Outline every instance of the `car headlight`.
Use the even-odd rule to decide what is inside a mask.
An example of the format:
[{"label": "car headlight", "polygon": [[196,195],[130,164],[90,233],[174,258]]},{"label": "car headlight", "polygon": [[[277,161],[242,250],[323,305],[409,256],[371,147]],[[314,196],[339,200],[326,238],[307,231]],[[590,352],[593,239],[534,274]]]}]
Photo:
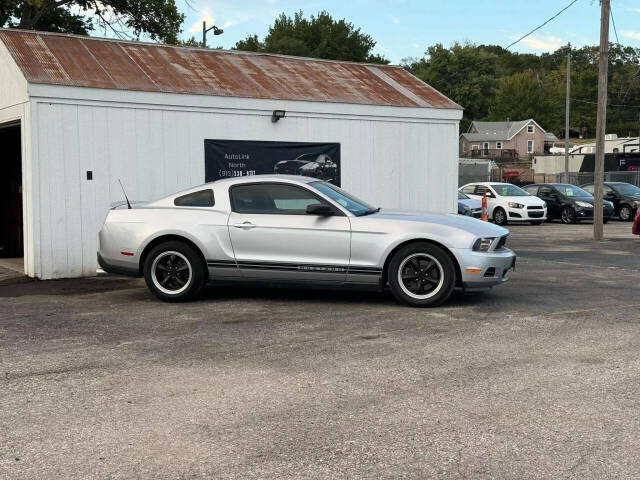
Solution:
[{"label": "car headlight", "polygon": [[524,205],[519,203],[513,202],[508,202],[508,206],[511,208],[515,208],[520,209],[524,208]]},{"label": "car headlight", "polygon": [[576,201],[576,206],[582,207],[585,208],[591,208],[594,206],[590,203],[580,201]]},{"label": "car headlight", "polygon": [[492,244],[495,239],[495,237],[488,237],[484,238],[478,238],[475,242],[473,246],[473,250],[476,251],[488,251]]}]

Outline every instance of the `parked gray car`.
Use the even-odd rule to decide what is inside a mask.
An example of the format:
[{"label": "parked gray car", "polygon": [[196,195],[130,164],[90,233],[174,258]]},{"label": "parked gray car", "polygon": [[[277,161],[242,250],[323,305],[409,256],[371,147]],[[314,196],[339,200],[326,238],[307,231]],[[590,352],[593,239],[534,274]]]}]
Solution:
[{"label": "parked gray car", "polygon": [[486,290],[507,280],[509,271],[515,267],[515,254],[505,246],[509,230],[464,216],[389,210],[376,208],[331,184],[314,178],[283,175],[261,175],[216,181],[130,209],[114,209],[110,211],[100,232],[98,260],[104,271],[144,277],[149,288],[158,298],[170,301],[194,298],[206,283],[245,282],[252,284],[283,284],[384,289],[388,287],[398,300],[413,306],[435,306],[445,301],[455,288],[466,290]]}]

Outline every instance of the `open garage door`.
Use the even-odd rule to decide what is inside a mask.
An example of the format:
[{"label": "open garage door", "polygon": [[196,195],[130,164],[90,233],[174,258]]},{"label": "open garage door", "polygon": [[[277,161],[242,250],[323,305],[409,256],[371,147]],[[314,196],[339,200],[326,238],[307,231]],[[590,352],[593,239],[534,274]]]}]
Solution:
[{"label": "open garage door", "polygon": [[[22,187],[21,130],[19,122],[10,124],[0,124],[0,258],[23,258],[23,230],[22,207]],[[22,269],[22,262],[15,262],[19,264]]]}]

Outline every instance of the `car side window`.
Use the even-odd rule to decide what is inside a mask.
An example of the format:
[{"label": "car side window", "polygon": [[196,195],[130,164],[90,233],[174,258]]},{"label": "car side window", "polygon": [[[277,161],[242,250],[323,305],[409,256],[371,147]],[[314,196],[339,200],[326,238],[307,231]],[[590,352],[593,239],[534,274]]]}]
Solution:
[{"label": "car side window", "polygon": [[594,186],[592,185],[586,185],[582,187],[581,188],[591,194],[595,193],[594,192]]},{"label": "car side window", "polygon": [[239,213],[262,214],[276,214],[305,215],[307,206],[311,204],[326,203],[307,189],[292,185],[272,183],[257,183],[255,184],[239,185],[231,187],[230,192],[232,211]]},{"label": "car side window", "polygon": [[614,190],[610,187],[606,185],[603,185],[603,195],[615,195],[615,194]]},{"label": "car side window", "polygon": [[468,185],[462,189],[462,192],[466,194],[475,194],[476,185]]},{"label": "car side window", "polygon": [[524,187],[525,192],[526,191],[530,194],[535,196],[538,195],[538,191],[539,187],[537,186],[528,186]]},{"label": "car side window", "polygon": [[174,205],[177,206],[204,207],[213,207],[215,203],[213,191],[210,189],[205,189],[178,197],[174,199]]},{"label": "car side window", "polygon": [[553,194],[555,193],[553,188],[547,186],[543,186],[541,187],[540,187],[538,195],[541,197],[549,197]]},{"label": "car side window", "polygon": [[483,196],[486,189],[487,197],[489,197],[494,198],[495,196],[492,192],[486,185],[477,185],[475,189],[475,195]]}]

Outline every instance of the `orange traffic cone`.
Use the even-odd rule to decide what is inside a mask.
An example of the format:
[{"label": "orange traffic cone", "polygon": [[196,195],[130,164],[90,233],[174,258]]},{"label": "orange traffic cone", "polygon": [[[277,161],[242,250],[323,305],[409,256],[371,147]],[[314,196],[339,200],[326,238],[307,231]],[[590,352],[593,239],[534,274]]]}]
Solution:
[{"label": "orange traffic cone", "polygon": [[487,210],[487,193],[485,188],[484,191],[482,199],[482,211],[481,220],[484,221],[488,221]]}]

